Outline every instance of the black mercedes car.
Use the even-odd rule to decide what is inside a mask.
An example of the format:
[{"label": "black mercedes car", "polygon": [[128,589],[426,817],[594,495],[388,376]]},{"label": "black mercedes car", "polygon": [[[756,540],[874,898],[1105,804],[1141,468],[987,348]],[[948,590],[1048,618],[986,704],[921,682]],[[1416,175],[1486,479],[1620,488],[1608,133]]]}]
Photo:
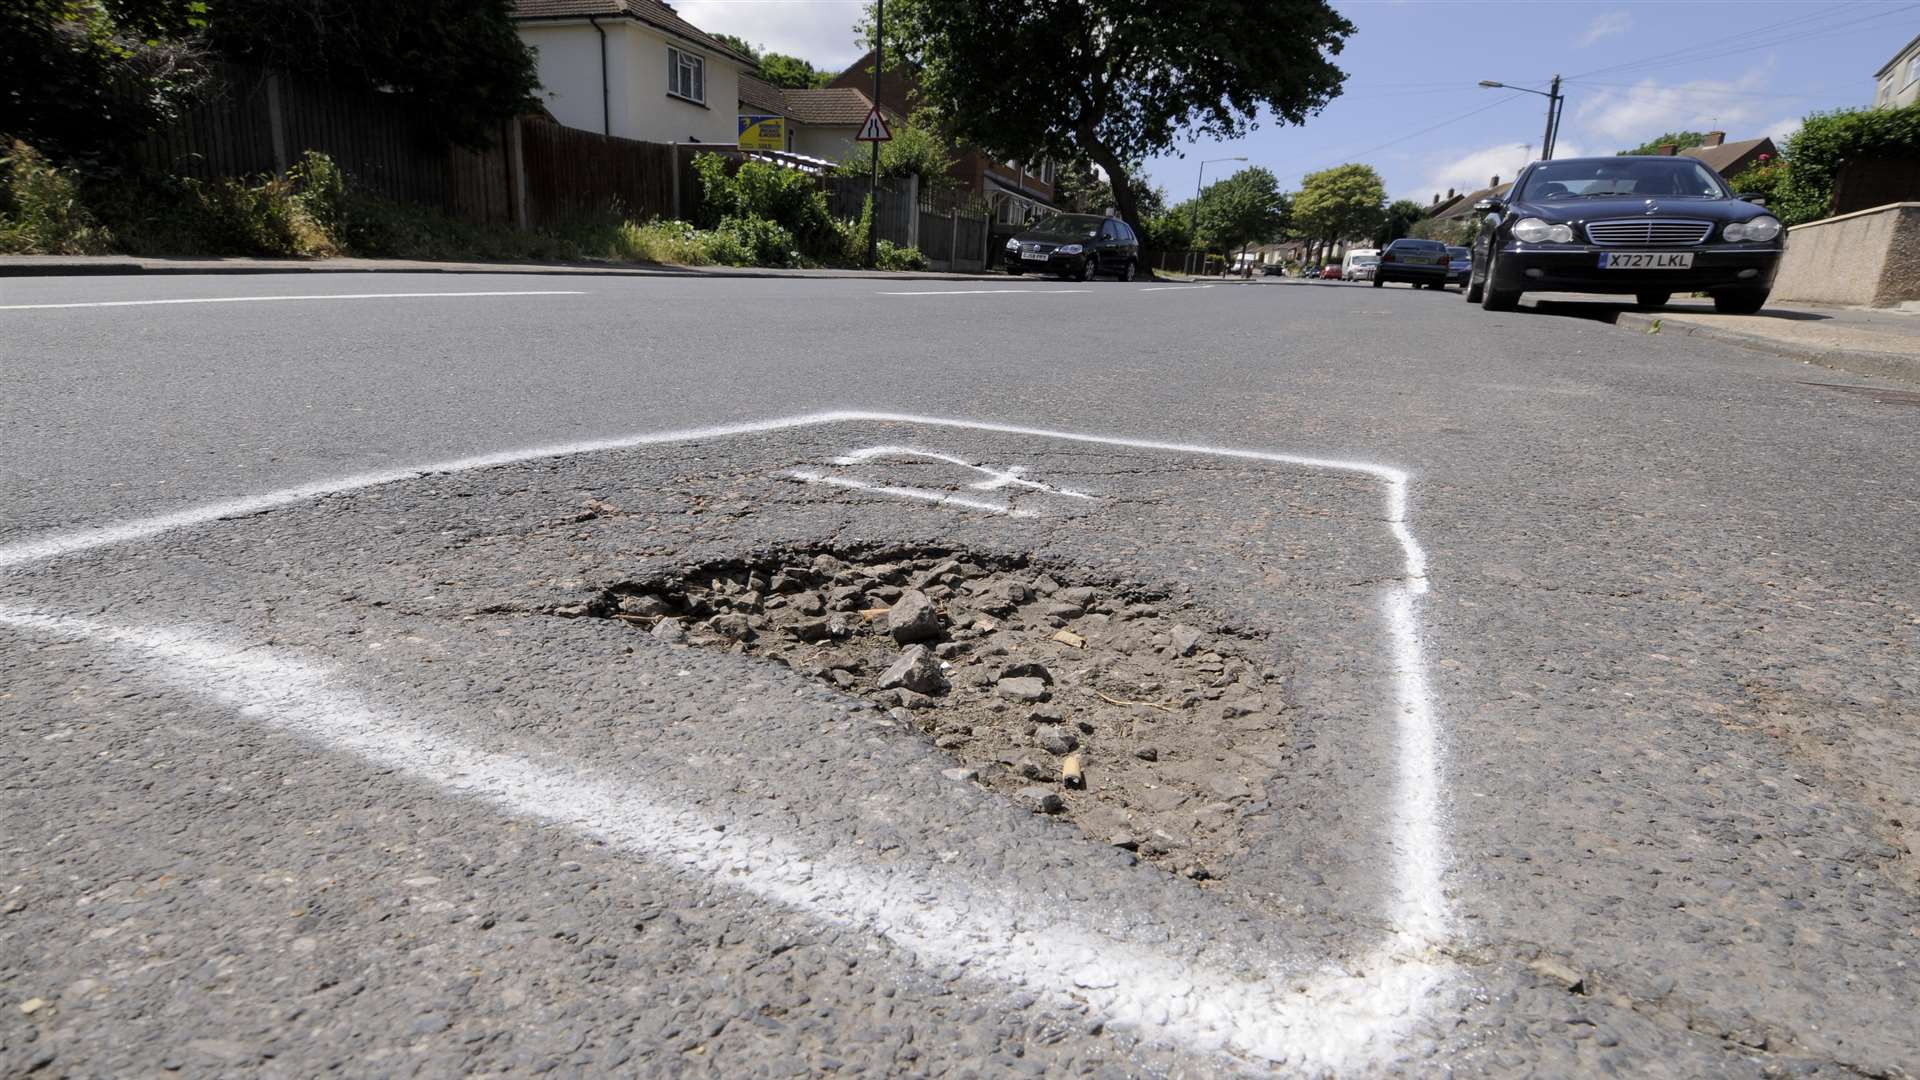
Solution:
[{"label": "black mercedes car", "polygon": [[1784,228],[1755,197],[1736,196],[1716,172],[1690,157],[1619,156],[1535,162],[1522,170],[1508,195],[1475,204],[1481,219],[1465,298],[1490,310],[1511,310],[1526,291],[1562,291],[1633,295],[1641,306],[1658,307],[1676,292],[1709,292],[1719,312],[1749,314],[1759,311],[1767,300],[1784,247]]},{"label": "black mercedes car", "polygon": [[1018,275],[1028,271],[1052,273],[1084,282],[1099,274],[1108,274],[1122,281],[1132,281],[1137,271],[1140,247],[1137,237],[1123,220],[1101,216],[1057,213],[1046,216],[1006,242],[1003,262],[1009,274]]}]

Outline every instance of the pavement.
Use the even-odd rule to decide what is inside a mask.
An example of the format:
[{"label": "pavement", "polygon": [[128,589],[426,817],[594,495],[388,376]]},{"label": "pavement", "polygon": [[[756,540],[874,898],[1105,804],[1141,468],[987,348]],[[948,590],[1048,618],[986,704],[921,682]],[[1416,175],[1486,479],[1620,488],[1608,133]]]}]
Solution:
[{"label": "pavement", "polygon": [[945,280],[977,280],[978,274],[931,272],[898,272],[849,269],[798,269],[714,266],[694,267],[668,264],[612,261],[520,262],[387,259],[340,257],[321,259],[239,257],[68,256],[0,255],[0,277],[109,276],[176,274],[196,275],[327,274],[499,274],[536,275],[854,278]]},{"label": "pavement", "polygon": [[[1441,292],[1339,286],[377,274],[51,277],[0,281],[0,753],[0,1072],[23,1072],[1094,1075],[1913,1075],[1920,985],[1920,746],[1914,394],[1706,336],[1638,332],[1547,303],[1496,315]],[[991,561],[1177,614],[1201,642],[1126,641],[1125,603],[1066,619],[1087,641],[1044,657],[1086,742],[1091,787],[1158,710],[1088,697],[1123,647],[1176,664],[1137,700],[1216,713],[1215,741],[1160,746],[1166,768],[1218,779],[1217,802],[1171,806],[1168,845],[1231,829],[1244,841],[1201,878],[1179,875],[970,778],[968,732],[932,739],[872,698],[739,649],[672,643],[589,612],[641,584],[831,553],[854,559]],[[1244,714],[1209,703],[1210,648],[1260,659],[1269,704]]]}]

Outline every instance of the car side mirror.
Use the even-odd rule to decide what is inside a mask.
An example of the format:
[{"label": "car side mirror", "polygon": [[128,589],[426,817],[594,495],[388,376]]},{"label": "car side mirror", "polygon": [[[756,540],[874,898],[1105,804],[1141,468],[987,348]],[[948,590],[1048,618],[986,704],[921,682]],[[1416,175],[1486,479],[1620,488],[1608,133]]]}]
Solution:
[{"label": "car side mirror", "polygon": [[1472,210],[1483,212],[1495,212],[1502,211],[1506,208],[1503,203],[1496,199],[1482,199],[1473,205]]},{"label": "car side mirror", "polygon": [[1758,193],[1741,193],[1735,196],[1740,200],[1749,202],[1762,207],[1767,206],[1767,198],[1764,194]]}]

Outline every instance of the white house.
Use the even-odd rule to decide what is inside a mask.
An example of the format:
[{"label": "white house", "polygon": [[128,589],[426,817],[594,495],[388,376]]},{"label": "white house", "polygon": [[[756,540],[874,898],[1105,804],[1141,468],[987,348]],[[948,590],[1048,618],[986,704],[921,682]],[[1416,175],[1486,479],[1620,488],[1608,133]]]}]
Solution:
[{"label": "white house", "polygon": [[1875,74],[1877,88],[1875,102],[1876,108],[1897,108],[1920,102],[1920,36],[1916,36]]},{"label": "white house", "polygon": [[735,144],[738,132],[736,116],[740,74],[754,70],[754,62],[686,21],[665,4],[652,0],[517,0],[513,19],[521,39],[536,51],[541,94],[547,108],[563,125],[632,139],[659,142]]},{"label": "white house", "polygon": [[[784,89],[744,72],[739,78],[739,106],[740,112],[787,117],[787,151],[827,161],[842,161],[855,154],[865,156],[869,148],[855,139],[873,105],[867,94],[853,88]],[[895,111],[883,107],[882,112],[889,124],[897,126],[904,121]]]}]

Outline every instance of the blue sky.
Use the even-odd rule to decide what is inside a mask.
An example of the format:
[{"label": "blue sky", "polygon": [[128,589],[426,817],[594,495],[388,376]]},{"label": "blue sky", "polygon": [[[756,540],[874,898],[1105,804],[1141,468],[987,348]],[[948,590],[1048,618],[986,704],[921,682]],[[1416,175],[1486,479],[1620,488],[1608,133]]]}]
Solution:
[{"label": "blue sky", "polygon": [[[1567,102],[1556,156],[1615,152],[1672,129],[1726,130],[1729,140],[1788,133],[1807,112],[1871,104],[1874,73],[1920,32],[1920,2],[1903,0],[1337,0],[1336,5],[1357,27],[1337,62],[1349,74],[1344,91],[1323,113],[1297,128],[1264,122],[1243,141],[1186,144],[1182,154],[1148,162],[1148,176],[1175,200],[1191,196],[1200,160],[1241,155],[1274,171],[1289,190],[1309,171],[1349,161],[1369,163],[1384,175],[1390,195],[1427,202],[1435,192],[1484,186],[1493,174],[1509,177],[1537,152],[1545,124],[1544,97],[1477,87],[1482,78],[1541,89],[1556,71],[1566,77]],[[865,50],[851,33],[862,0],[680,0],[675,9],[704,30],[732,33],[828,67],[843,66]],[[1227,161],[1207,166],[1209,179],[1243,166]]]}]

